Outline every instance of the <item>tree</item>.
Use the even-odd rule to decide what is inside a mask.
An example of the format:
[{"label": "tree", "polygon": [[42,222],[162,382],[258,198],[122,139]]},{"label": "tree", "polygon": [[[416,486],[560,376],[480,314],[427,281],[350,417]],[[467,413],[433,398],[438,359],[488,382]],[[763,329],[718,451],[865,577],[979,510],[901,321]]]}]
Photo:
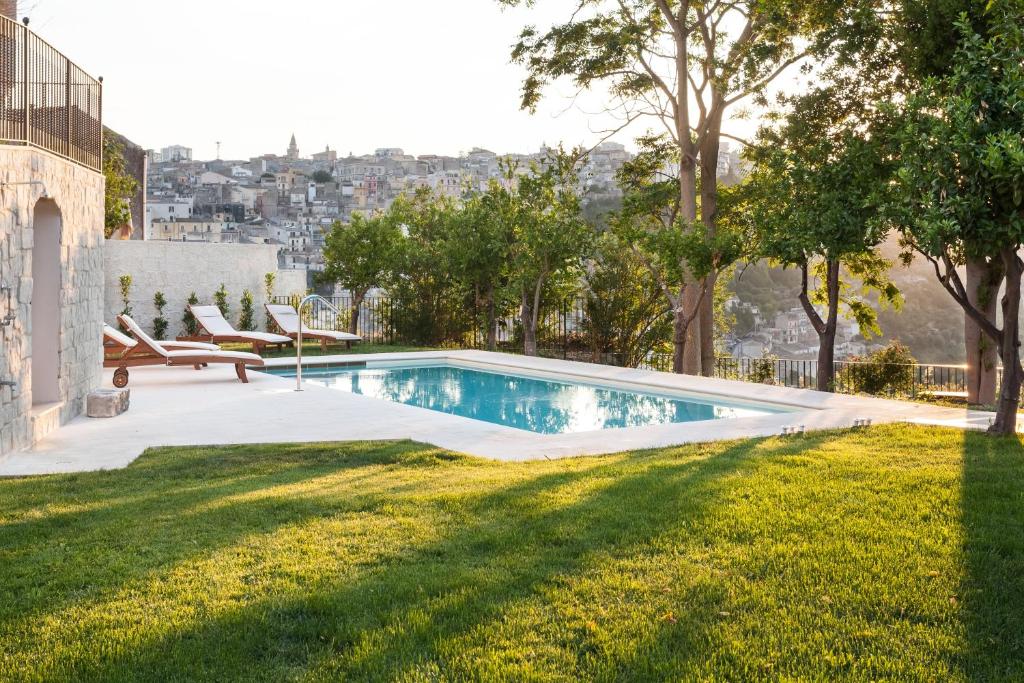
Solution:
[{"label": "tree", "polygon": [[169,324],[164,315],[164,309],[167,303],[165,296],[161,291],[157,291],[154,295],[153,305],[158,314],[153,321],[153,328],[154,338],[158,340],[163,340]]},{"label": "tree", "polygon": [[[124,274],[119,277],[119,286],[123,307],[119,314],[130,317],[133,310],[130,301],[130,295],[133,279],[130,274]],[[126,333],[127,331],[124,325],[119,325]]]},{"label": "tree", "polygon": [[[1020,357],[1019,320],[1023,263],[1018,253],[1024,242],[1024,107],[1024,30],[1020,27],[1020,0],[993,0],[987,5],[990,18],[988,38],[976,33],[967,21],[957,22],[963,39],[954,54],[951,73],[930,80],[902,106],[899,134],[901,164],[898,174],[896,213],[907,246],[932,264],[939,282],[997,348],[1003,367],[996,419],[990,431],[1008,434],[1015,432],[1023,372]],[[956,267],[976,258],[1002,269],[1005,289],[1002,299],[1002,326],[991,320],[970,294]]]},{"label": "tree", "polygon": [[182,320],[183,329],[185,337],[190,338],[198,336],[199,330],[199,325],[189,306],[199,304],[199,299],[197,295],[194,291],[189,294],[187,300],[187,304],[184,310]]},{"label": "tree", "polygon": [[372,287],[385,285],[394,272],[403,236],[400,217],[403,202],[398,201],[386,212],[377,214],[368,218],[358,214],[353,215],[350,223],[335,222],[325,240],[324,252],[325,269],[320,280],[340,285],[351,293],[351,311],[349,319],[349,333],[357,334],[360,308],[368,292]]},{"label": "tree", "polygon": [[[678,178],[665,170],[673,165],[677,152],[673,143],[661,137],[642,140],[640,153],[619,170],[618,181],[624,192],[622,210],[610,219],[611,228],[623,245],[627,245],[648,270],[667,303],[672,316],[673,372],[680,373],[688,370],[687,359],[701,356],[695,350],[701,341],[692,334],[707,301],[713,314],[715,280],[711,277],[731,265],[740,256],[746,243],[736,225],[716,217],[717,224],[713,234],[700,223],[687,228],[679,211]],[[719,203],[728,202],[729,189],[719,194]],[[713,370],[713,359],[707,370]]]},{"label": "tree", "polygon": [[468,198],[449,224],[450,228],[444,236],[444,248],[452,273],[472,293],[474,308],[483,311],[486,349],[496,350],[499,312],[503,313],[507,307],[507,290],[508,274],[506,266],[509,258],[513,233],[511,220],[514,214],[508,210],[511,196],[497,180],[491,180],[485,192]]},{"label": "tree", "polygon": [[616,355],[616,364],[628,367],[637,367],[648,358],[648,354],[670,339],[672,318],[657,284],[640,258],[610,231],[599,236],[593,255],[586,267],[583,283],[586,316],[583,321],[583,328],[595,362],[601,362],[601,354],[612,353]]},{"label": "tree", "polygon": [[110,238],[117,229],[131,223],[131,199],[138,190],[138,184],[135,178],[126,172],[123,146],[111,136],[104,136],[103,171],[105,182],[105,203],[104,232],[106,238]]},{"label": "tree", "polygon": [[218,289],[214,292],[213,297],[214,304],[219,310],[222,315],[226,320],[229,314],[228,293],[224,284],[222,282]]},{"label": "tree", "polygon": [[[766,88],[789,67],[808,56],[835,48],[843,27],[872,0],[855,1],[825,0],[747,0],[704,2],[680,0],[579,0],[567,19],[542,32],[531,25],[523,30],[512,52],[513,60],[529,70],[523,86],[522,108],[534,111],[547,83],[566,78],[582,91],[604,84],[615,101],[609,107],[622,117],[613,133],[639,121],[650,121],[664,128],[664,138],[651,135],[640,139],[641,149],[671,144],[675,166],[674,193],[677,199],[664,223],[683,233],[699,232],[712,241],[716,240],[719,192],[717,175],[720,139],[728,136],[722,128],[726,112],[748,99],[762,102]],[[716,269],[699,272],[685,261],[671,268],[682,272],[673,289],[664,292],[677,320],[677,333],[684,325],[693,343],[687,344],[680,372],[710,374],[714,366],[713,301],[705,293],[714,289]],[[498,0],[505,5],[534,4],[535,0]]]},{"label": "tree", "polygon": [[329,171],[324,170],[320,169],[315,171],[312,176],[313,181],[320,184],[325,183],[333,182],[334,178]]},{"label": "tree", "polygon": [[[817,390],[832,391],[835,377],[834,347],[841,304],[858,323],[865,337],[878,332],[876,311],[862,296],[868,288],[878,292],[881,304],[901,305],[900,293],[886,275],[891,265],[876,252],[888,229],[882,209],[891,169],[883,146],[865,133],[864,119],[848,109],[846,100],[827,86],[797,98],[779,126],[764,126],[748,156],[756,163],[747,183],[739,189],[755,239],[757,256],[785,266],[795,266],[801,270],[799,301],[819,339]],[[861,291],[851,296],[850,279],[860,280]],[[820,285],[812,289],[809,283],[813,273]],[[825,304],[824,318],[814,304]]]},{"label": "tree", "polygon": [[502,195],[503,211],[511,226],[511,242],[508,265],[508,288],[519,300],[519,316],[523,334],[523,354],[532,356],[538,353],[537,337],[539,318],[546,290],[564,280],[577,281],[594,232],[582,217],[579,197],[576,192],[577,179],[576,168],[580,158],[580,152],[568,153],[558,150],[547,157],[544,168],[534,167],[530,174],[508,179],[514,189],[502,188],[496,191]]},{"label": "tree", "polygon": [[[275,272],[269,272],[264,275],[264,291],[266,303],[274,303],[274,296],[276,276]],[[265,322],[266,331],[273,332],[273,323],[270,316],[266,316],[266,324]]]},{"label": "tree", "polygon": [[254,299],[252,292],[247,289],[244,290],[240,299],[240,312],[239,325],[238,329],[245,331],[253,331],[256,327],[255,322]]}]

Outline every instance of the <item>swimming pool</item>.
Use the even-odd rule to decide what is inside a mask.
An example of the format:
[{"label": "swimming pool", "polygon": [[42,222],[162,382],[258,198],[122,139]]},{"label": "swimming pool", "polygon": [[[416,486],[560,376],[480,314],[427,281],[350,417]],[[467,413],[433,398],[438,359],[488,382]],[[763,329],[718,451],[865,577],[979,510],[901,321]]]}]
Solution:
[{"label": "swimming pool", "polygon": [[[431,362],[424,364],[368,364],[355,367],[303,367],[303,380],[325,387],[543,434],[562,434],[673,423],[680,423],[765,415],[781,412],[778,408],[721,401],[713,398],[663,394],[576,381],[498,372],[446,363]],[[295,377],[294,368],[269,368],[264,371],[278,376]]]}]

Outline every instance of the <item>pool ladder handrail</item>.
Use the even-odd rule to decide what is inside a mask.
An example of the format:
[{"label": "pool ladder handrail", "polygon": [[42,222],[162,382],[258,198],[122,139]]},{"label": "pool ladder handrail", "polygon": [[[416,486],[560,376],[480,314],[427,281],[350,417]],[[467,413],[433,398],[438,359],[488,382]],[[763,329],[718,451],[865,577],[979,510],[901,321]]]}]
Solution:
[{"label": "pool ladder handrail", "polygon": [[299,392],[303,391],[302,386],[302,311],[304,306],[314,300],[318,300],[324,305],[333,311],[336,315],[340,315],[340,311],[323,296],[316,294],[309,294],[301,300],[297,308],[298,326],[296,345],[296,387],[295,391]]}]

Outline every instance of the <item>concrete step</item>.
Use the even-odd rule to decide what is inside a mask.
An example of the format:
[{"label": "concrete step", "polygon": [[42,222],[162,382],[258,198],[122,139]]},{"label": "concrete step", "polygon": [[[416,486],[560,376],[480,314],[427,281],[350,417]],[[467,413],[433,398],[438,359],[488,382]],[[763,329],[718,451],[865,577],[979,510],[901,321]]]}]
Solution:
[{"label": "concrete step", "polygon": [[61,409],[64,404],[62,401],[42,404],[34,405],[31,411],[32,444],[36,443],[60,427],[60,419]]}]

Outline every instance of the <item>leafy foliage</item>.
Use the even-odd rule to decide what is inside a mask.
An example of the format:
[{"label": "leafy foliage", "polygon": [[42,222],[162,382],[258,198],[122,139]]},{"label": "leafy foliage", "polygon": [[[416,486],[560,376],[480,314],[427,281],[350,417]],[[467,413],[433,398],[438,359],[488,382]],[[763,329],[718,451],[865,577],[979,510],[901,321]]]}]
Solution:
[{"label": "leafy foliage", "polygon": [[124,147],[111,136],[104,136],[103,171],[105,182],[105,198],[104,233],[107,238],[111,237],[116,230],[131,222],[131,199],[138,190],[138,181],[125,171]]},{"label": "leafy foliage", "polygon": [[120,314],[131,317],[133,308],[130,303],[130,296],[133,279],[131,275],[127,274],[119,276],[119,288],[123,307]]},{"label": "leafy foliage", "polygon": [[596,360],[600,360],[602,354],[614,354],[616,363],[628,367],[637,367],[654,351],[661,351],[671,333],[671,318],[664,299],[650,273],[641,260],[612,233],[606,233],[597,240],[596,248],[583,279],[586,315],[582,328],[584,336]]},{"label": "leafy foliage", "polygon": [[245,331],[252,331],[256,329],[255,319],[254,300],[252,292],[247,289],[244,290],[240,299],[240,313],[238,329]]},{"label": "leafy foliage", "polygon": [[884,348],[871,353],[866,357],[855,356],[850,358],[848,363],[844,364],[836,379],[837,383],[856,392],[879,396],[886,395],[906,396],[911,395],[915,377],[915,359],[908,348],[897,340],[891,342]]},{"label": "leafy foliage", "polygon": [[169,323],[164,316],[164,309],[168,303],[165,296],[161,291],[157,291],[154,295],[153,304],[157,314],[153,321],[153,330],[154,338],[158,340],[164,339]]},{"label": "leafy foliage", "polygon": [[197,295],[194,291],[189,294],[187,300],[187,304],[184,310],[182,319],[183,329],[186,337],[191,337],[198,336],[199,328],[198,322],[188,306],[199,304],[199,299]]},{"label": "leafy foliage", "polygon": [[214,304],[225,318],[226,320],[228,317],[230,308],[228,302],[228,293],[224,284],[222,282],[218,289],[214,292],[213,297]]}]

